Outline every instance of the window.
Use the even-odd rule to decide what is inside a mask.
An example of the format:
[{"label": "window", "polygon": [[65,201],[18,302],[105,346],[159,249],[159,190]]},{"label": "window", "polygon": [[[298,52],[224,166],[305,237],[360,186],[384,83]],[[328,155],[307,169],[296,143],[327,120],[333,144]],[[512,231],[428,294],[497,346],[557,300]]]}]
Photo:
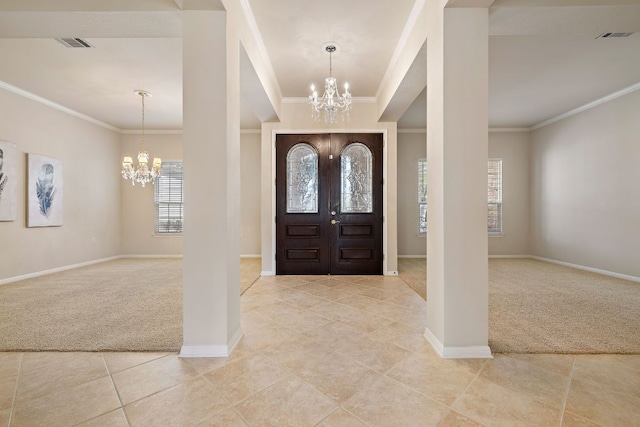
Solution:
[{"label": "window", "polygon": [[[498,235],[502,234],[502,159],[488,159],[488,214],[487,225],[489,234]],[[418,195],[419,217],[419,234],[425,234],[427,230],[427,166],[426,159],[418,159]]]},{"label": "window", "polygon": [[155,223],[155,232],[158,234],[177,234],[182,233],[183,225],[183,171],[182,162],[163,162],[160,177],[156,180],[155,189],[156,218]]},{"label": "window", "polygon": [[491,234],[502,234],[502,159],[489,159],[488,164],[488,232]]},{"label": "window", "polygon": [[419,218],[419,234],[425,234],[427,230],[427,166],[426,159],[418,159],[418,196]]}]

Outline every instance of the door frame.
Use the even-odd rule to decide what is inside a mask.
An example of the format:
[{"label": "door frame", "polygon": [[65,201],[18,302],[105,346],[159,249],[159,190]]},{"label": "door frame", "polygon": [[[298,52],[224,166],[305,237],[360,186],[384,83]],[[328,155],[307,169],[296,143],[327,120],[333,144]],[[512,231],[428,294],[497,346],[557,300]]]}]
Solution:
[{"label": "door frame", "polygon": [[[275,259],[276,247],[276,198],[276,135],[281,134],[319,134],[342,133],[382,133],[383,147],[383,230],[382,234],[383,266],[383,275],[390,276],[398,276],[398,271],[389,271],[388,266],[391,249],[388,237],[389,217],[389,200],[390,192],[388,182],[389,167],[388,150],[389,146],[388,129],[384,128],[373,129],[271,129],[271,134],[269,139],[270,167],[268,172],[270,192],[269,215],[271,241],[269,254],[265,249],[264,243],[263,246],[262,276],[273,276],[276,272],[276,263]],[[265,160],[265,147],[263,147],[261,159]],[[397,243],[393,251],[393,256],[397,256]],[[265,209],[264,199],[261,208]],[[263,178],[267,175],[263,171]],[[266,123],[263,123],[264,132]]]}]

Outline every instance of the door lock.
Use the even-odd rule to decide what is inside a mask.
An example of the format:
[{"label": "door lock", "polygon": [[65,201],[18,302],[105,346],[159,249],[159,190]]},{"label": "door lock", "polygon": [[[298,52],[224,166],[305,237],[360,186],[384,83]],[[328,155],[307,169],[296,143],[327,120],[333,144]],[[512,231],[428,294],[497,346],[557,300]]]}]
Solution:
[{"label": "door lock", "polygon": [[331,215],[333,216],[336,215],[336,211],[331,211]]}]

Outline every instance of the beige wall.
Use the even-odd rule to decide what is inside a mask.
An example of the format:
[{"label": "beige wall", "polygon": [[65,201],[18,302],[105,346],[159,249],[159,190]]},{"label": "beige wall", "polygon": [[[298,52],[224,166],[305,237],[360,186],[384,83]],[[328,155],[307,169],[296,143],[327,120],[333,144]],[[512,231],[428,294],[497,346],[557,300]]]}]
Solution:
[{"label": "beige wall", "polygon": [[[121,179],[120,183],[122,206],[122,255],[182,255],[182,236],[166,236],[154,234],[155,220],[154,185],[149,183],[143,188],[139,184],[133,185],[128,181]],[[145,146],[151,157],[159,157],[164,161],[182,161],[182,134],[145,134]],[[135,163],[137,154],[141,146],[141,134],[122,134],[121,139],[119,159],[126,155],[133,157]]]},{"label": "beige wall", "polygon": [[531,188],[531,251],[533,255],[631,276],[640,277],[640,119],[640,90],[534,131],[532,135]]},{"label": "beige wall", "polygon": [[[17,147],[17,221],[0,223],[0,280],[119,255],[120,251],[120,159],[119,136],[116,132],[103,128],[8,91],[0,90],[0,139],[15,143]],[[64,175],[64,218],[62,227],[26,228],[26,153],[33,153],[62,160]]]},{"label": "beige wall", "polygon": [[503,170],[503,236],[489,236],[489,255],[526,255],[530,254],[529,243],[529,160],[530,132],[489,132],[489,158],[501,158]]},{"label": "beige wall", "polygon": [[[132,186],[130,182],[122,180],[121,186],[122,194],[122,253],[126,255],[182,255],[182,236],[170,236],[154,235],[154,226],[155,210],[153,185],[147,185],[144,189],[138,185]],[[260,255],[260,133],[243,133],[241,135],[241,191],[242,205],[241,234],[241,255]],[[147,134],[144,139],[147,150],[152,157],[161,157],[163,161],[182,161],[182,134]],[[140,134],[127,134],[121,136],[121,149],[120,156],[128,155],[135,156],[140,146]]]},{"label": "beige wall", "polygon": [[[529,132],[489,132],[489,158],[503,158],[503,237],[489,237],[489,255],[529,255]],[[398,253],[402,256],[426,256],[426,237],[418,235],[417,171],[417,159],[426,157],[426,133],[398,133]]]},{"label": "beige wall", "polygon": [[261,169],[260,156],[261,152],[260,147],[261,136],[260,133],[241,133],[241,204],[242,208],[241,229],[241,255],[260,255],[261,251],[261,234],[260,213],[261,193],[260,189]]},{"label": "beige wall", "polygon": [[398,255],[403,256],[426,256],[426,236],[418,234],[419,219],[418,204],[418,159],[426,157],[426,132],[416,133],[398,133],[398,140]]}]

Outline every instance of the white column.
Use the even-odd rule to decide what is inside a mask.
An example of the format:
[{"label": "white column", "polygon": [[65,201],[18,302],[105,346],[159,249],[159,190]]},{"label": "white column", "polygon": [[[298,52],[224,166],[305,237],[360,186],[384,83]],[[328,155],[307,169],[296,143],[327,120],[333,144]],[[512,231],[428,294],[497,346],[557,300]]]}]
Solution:
[{"label": "white column", "polygon": [[427,324],[425,336],[443,358],[462,358],[491,357],[488,341],[488,248],[487,223],[488,95],[488,8],[444,8],[431,1],[429,16],[427,43],[427,154],[428,170],[427,297]]},{"label": "white column", "polygon": [[240,275],[239,224],[240,193],[239,187],[239,42],[236,34],[227,27],[227,14],[223,11],[189,11],[183,11],[183,88],[184,202],[184,223],[183,246],[184,262],[183,281],[184,311],[183,315],[184,341],[181,352],[182,357],[227,357],[241,338],[239,292]]}]

